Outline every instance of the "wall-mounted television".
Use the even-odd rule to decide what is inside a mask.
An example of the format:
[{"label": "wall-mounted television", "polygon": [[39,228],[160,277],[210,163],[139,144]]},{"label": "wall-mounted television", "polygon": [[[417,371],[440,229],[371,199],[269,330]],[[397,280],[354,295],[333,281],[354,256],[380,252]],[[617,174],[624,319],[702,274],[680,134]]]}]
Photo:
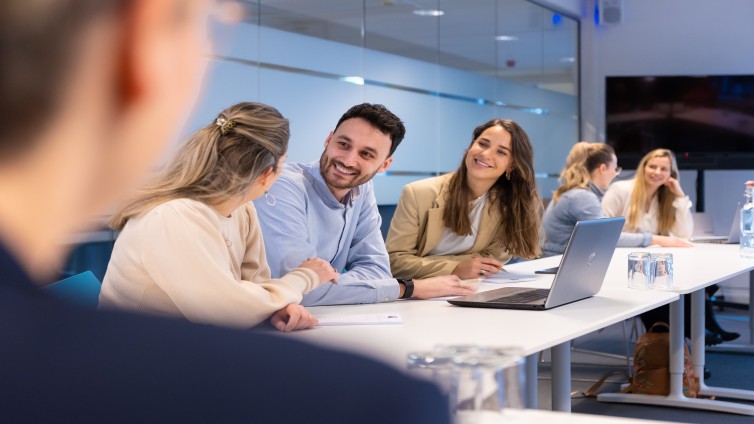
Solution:
[{"label": "wall-mounted television", "polygon": [[635,167],[643,155],[656,148],[668,148],[676,154],[680,169],[754,169],[754,75],[705,75],[697,76],[606,76],[606,141],[615,148],[620,164],[625,168]]}]

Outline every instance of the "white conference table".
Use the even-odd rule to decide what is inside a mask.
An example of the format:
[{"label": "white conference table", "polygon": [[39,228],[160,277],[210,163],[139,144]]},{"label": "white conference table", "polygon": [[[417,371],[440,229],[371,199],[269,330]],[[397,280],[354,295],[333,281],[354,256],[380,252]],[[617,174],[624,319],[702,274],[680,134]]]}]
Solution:
[{"label": "white conference table", "polygon": [[669,423],[664,421],[647,420],[610,416],[574,413],[575,414],[531,409],[512,409],[506,410],[501,414],[489,412],[485,412],[473,418],[464,421],[463,416],[458,422],[474,422],[477,424],[540,424],[545,422],[548,424],[648,424]]},{"label": "white conference table", "polygon": [[606,282],[603,288],[607,290],[620,284],[620,275],[625,280],[627,253],[635,251],[668,252],[673,253],[674,265],[674,291],[682,296],[670,305],[670,394],[666,396],[612,393],[598,395],[598,400],[608,402],[633,403],[678,407],[754,415],[754,406],[731,402],[685,397],[682,392],[684,327],[684,305],[683,296],[691,295],[691,349],[693,365],[696,373],[700,378],[700,395],[754,401],[754,391],[712,387],[707,386],[703,380],[703,371],[705,359],[704,331],[705,301],[704,288],[708,286],[754,269],[754,259],[739,258],[739,245],[695,244],[694,248],[623,248],[617,249],[607,273]]},{"label": "white conference table", "polygon": [[[534,311],[455,307],[443,300],[408,300],[366,305],[312,306],[311,311],[317,316],[383,313],[398,313],[402,318],[402,324],[388,325],[365,325],[318,327],[312,330],[290,333],[293,337],[366,355],[388,363],[399,369],[407,370],[407,354],[412,351],[427,351],[438,345],[461,345],[472,344],[492,346],[517,346],[527,358],[527,395],[529,407],[536,408],[537,378],[537,354],[552,347],[552,409],[559,411],[571,411],[571,396],[570,341],[678,299],[678,294],[669,292],[644,292],[616,286],[604,289],[594,297],[546,311]],[[505,267],[511,271],[532,272],[537,269],[558,265],[560,256],[515,264]],[[509,286],[550,287],[553,275],[542,275],[535,281],[505,284]],[[480,283],[480,290],[496,289],[500,284]],[[625,274],[621,279],[625,283]]]}]

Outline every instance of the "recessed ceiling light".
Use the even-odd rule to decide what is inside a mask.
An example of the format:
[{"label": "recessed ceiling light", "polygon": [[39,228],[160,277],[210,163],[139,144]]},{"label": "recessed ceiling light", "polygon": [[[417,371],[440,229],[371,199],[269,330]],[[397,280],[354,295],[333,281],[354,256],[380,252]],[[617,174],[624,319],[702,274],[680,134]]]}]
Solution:
[{"label": "recessed ceiling light", "polygon": [[363,77],[355,76],[343,76],[345,77],[340,77],[339,80],[353,84],[358,85],[364,85],[365,81]]},{"label": "recessed ceiling light", "polygon": [[436,17],[443,16],[445,12],[441,10],[437,9],[423,9],[421,10],[415,10],[414,9],[413,14],[420,16],[431,16]]},{"label": "recessed ceiling light", "polygon": [[494,38],[498,41],[514,41],[518,40],[518,37],[514,36],[504,35],[499,35]]},{"label": "recessed ceiling light", "polygon": [[560,59],[560,62],[568,63],[572,63],[575,62],[575,58],[573,57],[565,57]]}]

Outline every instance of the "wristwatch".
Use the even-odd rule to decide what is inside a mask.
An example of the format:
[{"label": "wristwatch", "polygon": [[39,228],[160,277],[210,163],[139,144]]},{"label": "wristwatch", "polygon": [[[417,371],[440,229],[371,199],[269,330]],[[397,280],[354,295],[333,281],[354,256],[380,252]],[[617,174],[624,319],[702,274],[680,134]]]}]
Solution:
[{"label": "wristwatch", "polygon": [[399,284],[403,284],[405,287],[404,293],[401,297],[401,299],[406,299],[412,297],[414,289],[414,284],[412,279],[397,279],[397,280]]}]

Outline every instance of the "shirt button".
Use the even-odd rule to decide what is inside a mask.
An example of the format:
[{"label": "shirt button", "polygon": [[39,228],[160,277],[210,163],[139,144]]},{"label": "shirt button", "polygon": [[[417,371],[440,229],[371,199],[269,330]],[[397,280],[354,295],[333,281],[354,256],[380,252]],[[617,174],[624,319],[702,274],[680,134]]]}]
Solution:
[{"label": "shirt button", "polygon": [[228,247],[232,246],[232,241],[228,239],[226,239],[225,242]]}]

